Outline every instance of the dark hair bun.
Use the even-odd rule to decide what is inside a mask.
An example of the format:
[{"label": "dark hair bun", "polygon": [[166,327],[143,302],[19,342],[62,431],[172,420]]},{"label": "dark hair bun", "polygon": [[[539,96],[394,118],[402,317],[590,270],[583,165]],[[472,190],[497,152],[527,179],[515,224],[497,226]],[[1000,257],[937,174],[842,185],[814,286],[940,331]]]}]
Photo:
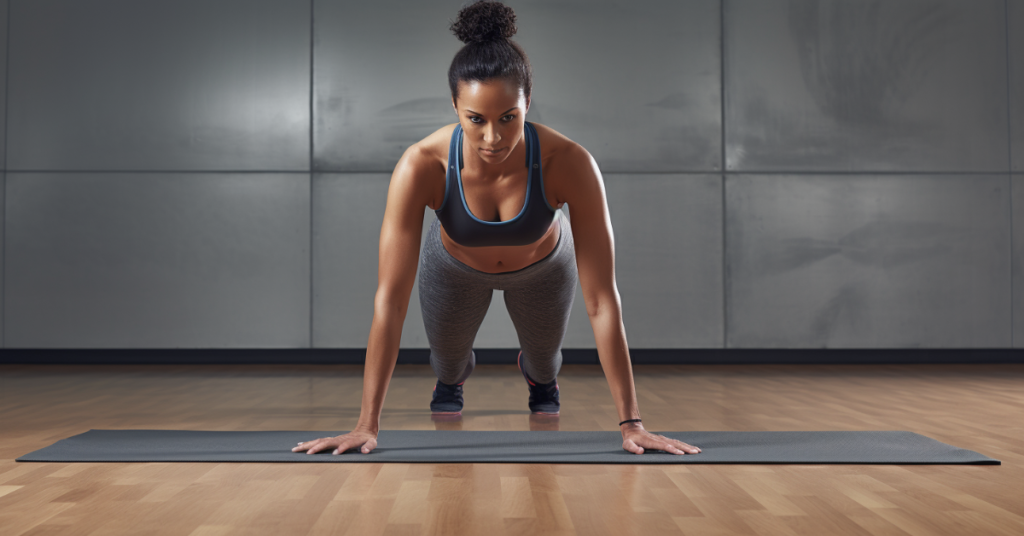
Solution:
[{"label": "dark hair bun", "polygon": [[517,30],[515,23],[516,17],[512,8],[494,0],[479,0],[463,8],[458,12],[457,19],[450,28],[460,41],[466,43],[491,41],[509,38],[515,34]]}]

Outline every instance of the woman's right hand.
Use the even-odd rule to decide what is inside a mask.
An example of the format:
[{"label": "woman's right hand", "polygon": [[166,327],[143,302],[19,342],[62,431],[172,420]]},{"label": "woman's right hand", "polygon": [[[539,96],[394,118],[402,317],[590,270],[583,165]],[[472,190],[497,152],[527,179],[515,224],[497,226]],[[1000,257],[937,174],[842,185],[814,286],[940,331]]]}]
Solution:
[{"label": "woman's right hand", "polygon": [[307,454],[314,454],[329,449],[336,449],[331,453],[335,455],[341,454],[350,449],[360,447],[361,452],[366,454],[372,451],[377,445],[377,434],[367,430],[354,430],[347,434],[334,437],[321,438],[305,442],[299,443],[297,447],[293,448],[291,452],[307,451]]}]

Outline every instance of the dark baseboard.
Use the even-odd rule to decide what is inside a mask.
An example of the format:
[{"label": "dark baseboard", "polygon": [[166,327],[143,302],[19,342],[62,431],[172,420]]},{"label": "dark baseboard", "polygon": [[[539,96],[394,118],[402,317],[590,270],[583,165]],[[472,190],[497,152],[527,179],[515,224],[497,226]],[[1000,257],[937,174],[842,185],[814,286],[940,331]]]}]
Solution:
[{"label": "dark baseboard", "polygon": [[[897,364],[942,363],[976,364],[981,363],[1024,363],[1024,349],[924,349],[918,348],[898,349],[854,349],[793,349],[630,349],[630,356],[633,364]],[[366,349],[77,349],[0,349],[0,364],[364,364]],[[519,349],[475,349],[478,364],[515,364]],[[593,349],[563,349],[563,364],[599,364],[598,352]],[[429,349],[399,350],[397,364],[429,364]]]}]

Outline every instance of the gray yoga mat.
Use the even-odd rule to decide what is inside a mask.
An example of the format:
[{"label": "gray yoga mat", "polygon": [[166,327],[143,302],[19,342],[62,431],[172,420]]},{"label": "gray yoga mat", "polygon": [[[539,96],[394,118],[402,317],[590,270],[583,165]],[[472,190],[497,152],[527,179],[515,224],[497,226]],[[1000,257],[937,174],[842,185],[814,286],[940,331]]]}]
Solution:
[{"label": "gray yoga mat", "polygon": [[908,431],[716,431],[654,432],[702,448],[699,454],[678,455],[656,450],[646,450],[641,456],[623,450],[620,431],[510,431],[380,430],[377,449],[366,455],[356,450],[333,456],[332,449],[312,455],[290,450],[300,442],[340,435],[348,431],[222,431],[168,430],[90,430],[24,455],[16,461],[78,462],[292,462],[379,463],[385,462],[422,463],[592,463],[613,464],[716,463],[901,464],[987,464],[1002,465],[1000,461]]}]

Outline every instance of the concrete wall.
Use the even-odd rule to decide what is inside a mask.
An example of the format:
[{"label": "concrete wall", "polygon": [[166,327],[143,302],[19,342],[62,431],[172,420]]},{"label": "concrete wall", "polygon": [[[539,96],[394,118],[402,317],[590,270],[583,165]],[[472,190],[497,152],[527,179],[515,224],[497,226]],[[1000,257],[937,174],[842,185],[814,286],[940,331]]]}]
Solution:
[{"label": "concrete wall", "polygon": [[[1021,348],[1024,340],[1024,0],[924,1],[713,1],[507,0],[518,15],[518,41],[531,57],[535,79],[529,120],[551,126],[589,149],[602,169],[615,233],[617,276],[630,348]],[[404,149],[444,124],[455,122],[445,73],[461,43],[447,30],[462,1],[211,0],[0,0],[2,215],[2,348],[359,348],[367,345],[377,281],[378,243],[390,176]],[[498,290],[475,346],[516,349],[519,342]],[[595,348],[579,288],[564,348]],[[402,336],[402,348],[428,348],[415,287]],[[435,214],[424,212],[424,233]]]}]

